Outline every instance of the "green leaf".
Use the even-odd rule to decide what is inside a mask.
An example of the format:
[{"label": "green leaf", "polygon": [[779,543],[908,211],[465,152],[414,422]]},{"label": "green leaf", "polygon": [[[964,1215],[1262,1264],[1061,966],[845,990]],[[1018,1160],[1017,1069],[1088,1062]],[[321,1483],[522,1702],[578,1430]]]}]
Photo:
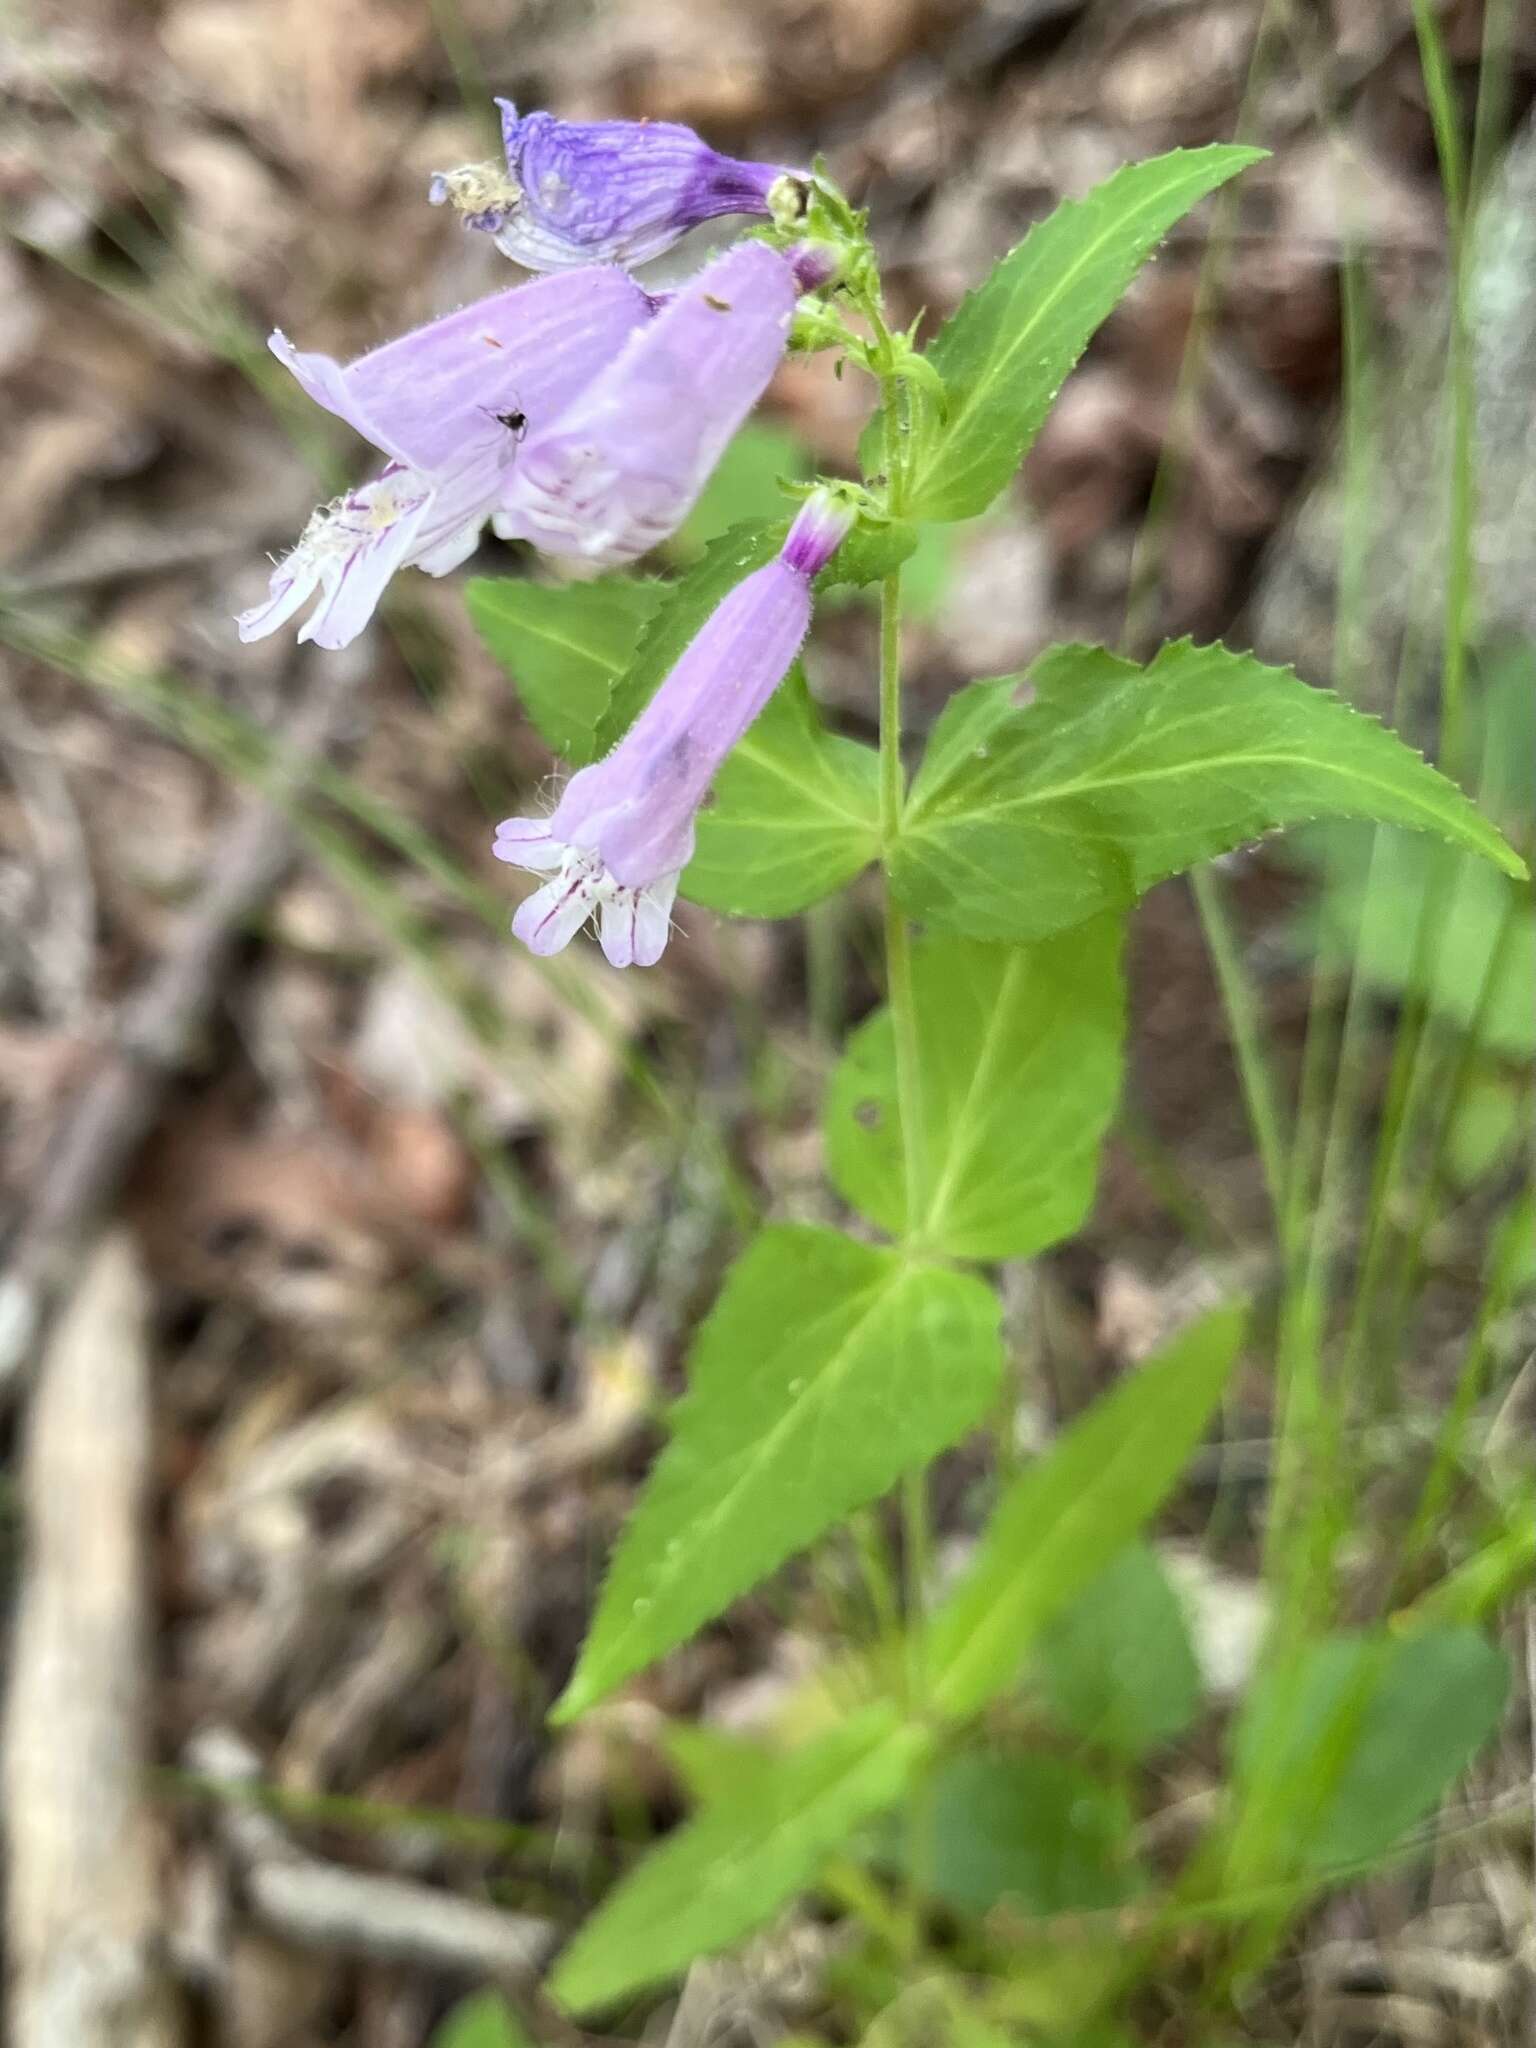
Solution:
[{"label": "green leaf", "polygon": [[725,595],[753,571],[774,557],[782,545],[789,525],[788,517],[773,522],[740,524],[711,542],[698,562],[665,591],[661,603],[655,607],[628,664],[616,680],[598,728],[598,753],[605,753],[614,746],[648,702]]},{"label": "green leaf", "polygon": [[1191,206],[1266,152],[1242,147],[1216,146],[1170,154],[1123,168],[1078,202],[1066,202],[1030,232],[965,300],[925,353],[948,387],[947,413],[918,467],[908,511],[917,519],[959,520],[984,510],[1012,476],[1071,369],[1157,243]]},{"label": "green leaf", "polygon": [[1508,1693],[1509,1673],[1504,1655],[1470,1627],[1447,1627],[1391,1637],[1384,1632],[1338,1637],[1310,1645],[1299,1664],[1276,1668],[1262,1676],[1250,1694],[1233,1737],[1237,1812],[1232,1855],[1246,1882],[1264,1882],[1298,1869],[1318,1872],[1375,1862],[1428,1813],[1497,1729]]},{"label": "green leaf", "polygon": [[727,760],[716,779],[711,803],[698,815],[696,852],[680,887],[684,897],[735,916],[782,917],[800,911],[839,889],[879,854],[878,756],[871,747],[824,732],[798,665]]},{"label": "green leaf", "polygon": [[1032,1666],[1037,1683],[1059,1724],[1083,1740],[1134,1761],[1184,1732],[1200,1709],[1201,1678],[1182,1605],[1152,1549],[1140,1541],[1125,1548],[1052,1623],[1042,1638]]},{"label": "green leaf", "polygon": [[1080,1765],[1065,1759],[1035,1755],[1003,1757],[971,1753],[942,1764],[926,1788],[921,1811],[928,1825],[924,1875],[936,1895],[960,1911],[980,1916],[1005,1900],[1022,1912],[1041,1915],[1098,1910],[1122,1903],[1139,1885],[1131,1849],[1132,1814],[1123,1790],[1104,1785]]},{"label": "green leaf", "polygon": [[1511,1162],[1527,1142],[1531,1124],[1529,1097],[1526,1088],[1499,1071],[1473,1072],[1467,1080],[1449,1130],[1444,1164],[1447,1175],[1458,1188],[1471,1188]]},{"label": "green leaf", "polygon": [[531,2048],[531,2038],[502,1995],[494,1990],[486,1990],[461,1999],[441,2020],[431,2035],[431,2048]]},{"label": "green leaf", "polygon": [[782,1759],[772,1774],[749,1773],[733,1798],[712,1805],[673,1835],[611,1893],[562,1958],[552,1979],[552,1996],[570,2011],[586,2011],[678,1974],[696,1957],[723,1949],[772,1917],[785,1902],[813,1883],[824,1861],[869,1817],[899,1798],[929,1739],[920,1727],[901,1725],[895,1706],[883,1701],[852,1716],[834,1731]]},{"label": "green leaf", "polygon": [[1035,701],[1019,704],[1017,679],[982,682],[960,692],[940,718],[913,790],[893,861],[893,882],[911,913],[982,939],[1018,941],[1040,937],[1132,900],[1159,880],[1279,827],[1327,814],[1365,817],[1436,833],[1521,876],[1525,865],[1461,792],[1388,730],[1331,695],[1248,656],[1184,641],[1166,646],[1146,669],[1097,649],[1069,645],[1047,653],[1027,674]]},{"label": "green leaf", "polygon": [[[876,2017],[860,2037],[858,2048],[954,2048],[1016,2048],[1020,2037],[1016,2031],[994,2023],[976,2010],[972,1994],[985,1996],[984,1989],[940,1974],[911,1983],[909,1969],[893,1981],[903,1983],[899,1994]],[[779,2043],[777,2048],[813,2048],[813,2044],[792,2040]],[[1073,2048],[1102,2048],[1102,2044],[1074,2041]],[[1013,2000],[1015,1984],[1010,1977],[1009,1994]]]},{"label": "green leaf", "polygon": [[605,750],[598,738],[617,676],[630,664],[664,593],[662,585],[615,576],[584,583],[546,585],[513,578],[471,578],[465,590],[472,620],[495,658],[511,677],[532,723],[553,751],[574,766],[586,765]]},{"label": "green leaf", "polygon": [[766,1229],[733,1269],[692,1350],[688,1392],[672,1412],[672,1435],[619,1542],[579,1665],[555,1712],[567,1720],[690,1634],[848,1512],[885,1491],[903,1473],[921,1466],[980,1419],[995,1396],[1001,1370],[997,1299],[970,1277],[915,1263],[817,1227],[790,1225]]},{"label": "green leaf", "polygon": [[1040,1632],[1147,1522],[1173,1486],[1213,1412],[1238,1351],[1246,1310],[1235,1304],[1205,1315],[1104,1397],[1008,1489],[995,1510],[965,1576],[931,1622],[927,1652],[930,1699],[936,1710],[955,1716],[971,1715],[1012,1683]]},{"label": "green leaf", "polygon": [[1113,1114],[1121,1083],[1124,998],[1120,972],[1121,920],[1108,916],[1029,947],[1005,948],[934,934],[913,950],[923,1186],[912,1200],[896,1084],[894,1031],[889,1010],[881,1010],[855,1033],[833,1078],[825,1121],[829,1171],[844,1198],[887,1229],[957,1258],[990,1259],[1033,1254],[1077,1229],[1093,1201],[1101,1140]]}]

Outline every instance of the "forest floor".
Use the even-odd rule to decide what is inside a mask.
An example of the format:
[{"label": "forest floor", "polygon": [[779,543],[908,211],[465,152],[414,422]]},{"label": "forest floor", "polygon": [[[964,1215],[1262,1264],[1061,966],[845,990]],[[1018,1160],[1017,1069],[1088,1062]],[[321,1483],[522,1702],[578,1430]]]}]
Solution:
[{"label": "forest floor", "polygon": [[[489,831],[551,768],[449,581],[400,578],[379,626],[343,657],[236,641],[231,620],[356,451],[291,400],[261,344],[272,325],[342,357],[510,278],[494,248],[424,203],[429,173],[490,152],[490,91],[563,112],[683,119],[739,154],[800,163],[816,151],[871,216],[900,311],[941,315],[1034,220],[1129,158],[1246,133],[1269,146],[1205,268],[1207,216],[1172,240],[1092,346],[1003,506],[922,558],[907,672],[916,731],[969,676],[1013,671],[1060,637],[1139,649],[1168,634],[1251,644],[1296,512],[1335,448],[1346,236],[1365,248],[1389,349],[1409,344],[1445,277],[1444,201],[1407,0],[1331,0],[1294,10],[1237,0],[411,0],[33,0],[1,54],[0,577],[0,1208],[22,1283],[0,1297],[0,1367],[13,1426],[25,1410],[32,1315],[71,1297],[61,1335],[129,1376],[121,1402],[80,1397],[57,1458],[6,1493],[10,1599],[22,1609],[40,1559],[21,1540],[37,1486],[74,1488],[73,1570],[149,1531],[100,1641],[108,1748],[152,1773],[102,1782],[148,1829],[141,1918],[191,1992],[157,2038],[256,2048],[420,2048],[447,2004],[573,1920],[680,1801],[654,1733],[662,1715],[759,1726],[807,1668],[828,1625],[815,1576],[790,1572],[576,1729],[545,1728],[695,1322],[753,1216],[823,1214],[815,1104],[837,1034],[871,1005],[872,898],[803,924],[735,926],[693,909],[658,972],[619,979],[579,947],[551,974],[507,938]],[[1132,1086],[1089,1230],[1006,1285],[1037,1370],[1028,1399],[1048,1430],[1270,1254],[1265,1195],[1211,966],[1186,887],[1156,890],[1134,922]],[[1251,2017],[1256,2041],[1509,2040],[1497,1889],[1530,1877],[1503,1847],[1484,1887],[1385,1879],[1324,1909]],[[758,438],[706,515],[761,509],[775,465],[852,467],[863,401],[817,357],[783,369]],[[1297,865],[1267,848],[1227,869],[1275,1045],[1295,1063],[1312,986]],[[388,828],[368,835],[344,802],[290,824],[250,794],[264,768],[251,724],[328,754]],[[873,614],[856,603],[823,618],[812,655],[816,692],[847,731],[873,731]],[[1476,1313],[1475,1247],[1449,1244],[1436,1270],[1447,1347]],[[1239,1638],[1256,1597],[1236,1540],[1211,1598]],[[26,1822],[67,1861],[95,1823],[49,1808],[40,1784]],[[1460,85],[1476,80],[1480,9],[1443,15]],[[1264,615],[1266,643],[1310,673],[1308,622]],[[944,1529],[963,1540],[967,1467],[957,1458],[939,1490]],[[1243,1429],[1261,1483],[1268,1416],[1256,1382]],[[1511,114],[1536,90],[1536,41],[1516,50]],[[128,1233],[86,1269],[82,1249],[105,1214]],[[1214,1782],[1196,1745],[1177,1793],[1194,1800]],[[488,539],[476,569],[512,574],[515,555]]]}]

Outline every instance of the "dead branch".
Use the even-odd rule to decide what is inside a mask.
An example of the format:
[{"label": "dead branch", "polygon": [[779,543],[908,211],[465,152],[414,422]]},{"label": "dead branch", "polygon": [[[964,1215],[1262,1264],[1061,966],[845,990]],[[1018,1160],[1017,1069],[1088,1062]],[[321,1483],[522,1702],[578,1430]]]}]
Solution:
[{"label": "dead branch", "polygon": [[96,1249],[41,1364],[22,1477],[28,1545],[3,1731],[10,2038],[24,2048],[170,2048],[179,2035],[172,1990],[160,1966],[160,1915],[144,1791],[149,1654],[144,1581],[144,1513],[151,1443],[145,1287],[128,1238],[115,1234]]},{"label": "dead branch", "polygon": [[[304,1948],[339,1951],[387,1962],[413,1964],[512,1985],[526,1985],[536,1978],[561,1937],[555,1923],[533,1916],[509,1913],[408,1881],[354,1871],[303,1854],[272,1815],[233,1799],[221,1809],[221,1833],[249,1913],[267,1932]],[[233,1786],[251,1783],[259,1776],[258,1758],[238,1737],[223,1729],[206,1729],[189,1746],[187,1765],[201,1776]]]}]

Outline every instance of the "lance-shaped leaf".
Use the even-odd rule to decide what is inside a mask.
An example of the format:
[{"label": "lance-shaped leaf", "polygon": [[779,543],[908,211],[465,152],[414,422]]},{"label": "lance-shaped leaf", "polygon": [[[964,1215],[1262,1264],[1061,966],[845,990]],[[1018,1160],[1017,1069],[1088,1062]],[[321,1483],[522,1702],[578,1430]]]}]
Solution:
[{"label": "lance-shaped leaf", "polygon": [[599,735],[617,679],[633,660],[645,628],[665,594],[664,585],[611,575],[591,582],[550,586],[516,578],[474,578],[465,587],[471,618],[494,657],[513,681],[529,719],[552,750],[574,767],[586,766],[602,752]]},{"label": "lance-shaped leaf", "polygon": [[1002,1372],[996,1297],[980,1282],[810,1226],[778,1226],[763,1232],[732,1271],[720,1299],[698,1333],[690,1361],[688,1391],[672,1414],[672,1435],[618,1545],[578,1667],[555,1713],[567,1720],[675,1645],[844,1516],[953,1443],[987,1411]]},{"label": "lance-shaped leaf", "polygon": [[1503,1653],[1471,1628],[1421,1629],[1395,1639],[1383,1631],[1325,1638],[1263,1674],[1246,1702],[1232,1737],[1234,1806],[1224,1868],[1240,1888],[1278,1880],[1302,1869],[1321,1872],[1375,1861],[1429,1811],[1497,1729],[1509,1690],[1509,1668]]},{"label": "lance-shaped leaf", "polygon": [[778,1761],[773,1771],[748,1770],[733,1790],[671,1836],[610,1894],[564,1955],[553,1976],[551,1995],[570,2011],[584,2011],[611,2003],[635,1990],[681,1973],[694,1958],[721,1950],[773,1917],[785,1902],[814,1882],[822,1865],[865,1820],[898,1800],[931,1739],[921,1727],[902,1724],[892,1703],[881,1702],[856,1713],[835,1730]]},{"label": "lance-shaped leaf", "polygon": [[1063,203],[1004,258],[947,322],[925,353],[948,387],[945,420],[928,440],[914,479],[908,513],[919,519],[959,520],[984,511],[1013,474],[1072,367],[1159,241],[1191,206],[1266,152],[1234,145],[1169,153],[1122,169],[1077,202]]},{"label": "lance-shaped leaf", "polygon": [[798,665],[729,757],[715,781],[712,803],[697,818],[697,849],[680,886],[684,898],[733,915],[764,918],[790,916],[836,891],[879,854],[878,758],[871,747],[824,731]]},{"label": "lance-shaped leaf", "polygon": [[978,683],[960,692],[943,713],[916,781],[892,867],[897,892],[911,913],[979,938],[1015,941],[1038,938],[1130,901],[1161,879],[1288,824],[1327,815],[1361,817],[1433,832],[1520,877],[1525,865],[1465,796],[1388,729],[1329,694],[1248,656],[1184,641],[1166,646],[1145,669],[1097,648],[1055,648],[1029,671],[1023,693],[1017,678]]},{"label": "lance-shaped leaf", "polygon": [[941,1713],[967,1717],[1012,1683],[1040,1632],[1146,1523],[1169,1492],[1216,1406],[1240,1343],[1245,1311],[1236,1305],[1212,1312],[1195,1323],[1093,1406],[1051,1449],[1017,1479],[999,1501],[964,1577],[931,1622],[927,1646],[929,1701]]},{"label": "lance-shaped leaf", "polygon": [[1028,947],[1001,947],[935,934],[919,942],[913,956],[920,1140],[909,1163],[922,1182],[913,1195],[896,1079],[896,1054],[891,1014],[882,1009],[855,1033],[832,1081],[826,1123],[829,1172],[844,1197],[885,1228],[952,1257],[986,1259],[1031,1255],[1076,1230],[1093,1202],[1101,1140],[1114,1111],[1122,1077],[1121,920],[1109,916]]}]

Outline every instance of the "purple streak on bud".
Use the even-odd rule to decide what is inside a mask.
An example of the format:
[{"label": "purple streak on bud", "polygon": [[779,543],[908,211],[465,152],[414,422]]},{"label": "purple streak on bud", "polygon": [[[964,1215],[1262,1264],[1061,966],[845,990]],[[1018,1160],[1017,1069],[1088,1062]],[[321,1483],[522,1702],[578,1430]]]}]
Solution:
[{"label": "purple streak on bud", "polygon": [[783,167],[733,159],[711,150],[693,130],[679,124],[617,121],[571,124],[542,111],[520,118],[512,102],[499,99],[506,165],[475,164],[434,176],[428,190],[432,204],[452,203],[469,227],[491,233],[506,256],[529,269],[549,271],[597,261],[637,266],[668,250],[689,228],[724,214],[769,215],[768,194],[785,172]]},{"label": "purple streak on bud", "polygon": [[831,244],[808,241],[793,246],[787,253],[801,292],[810,292],[821,288],[836,279],[842,268],[842,253]]},{"label": "purple streak on bud", "polygon": [[793,521],[782,550],[782,560],[808,581],[814,579],[831,559],[853,526],[856,516],[854,508],[844,499],[824,490],[818,490],[808,498]]},{"label": "purple streak on bud", "polygon": [[779,557],[751,574],[721,601],[614,751],[572,777],[549,819],[513,818],[499,826],[494,851],[505,862],[552,877],[521,905],[513,920],[513,933],[539,955],[559,951],[596,915],[604,954],[613,966],[653,965],[664,950],[679,879],[693,853],[696,814],[724,760],[757,717],[792,663],[810,625],[810,579],[846,534],[854,515],[844,506],[819,493],[804,506]]},{"label": "purple streak on bud", "polygon": [[326,648],[343,647],[363,629],[394,570],[409,565],[442,576],[467,559],[506,487],[525,435],[535,423],[558,414],[654,313],[647,296],[619,271],[592,267],[505,291],[440,319],[343,367],[325,355],[299,353],[279,334],[270,346],[309,393],[392,459],[381,476],[316,511],[296,546],[274,569],[268,601],[239,615],[241,640],[260,638],[288,621],[317,590],[321,599],[297,636]]},{"label": "purple streak on bud", "polygon": [[543,551],[612,566],[635,559],[675,532],[695,502],[725,447],[765,389],[785,350],[798,290],[791,263],[763,243],[742,243],[730,249],[685,285],[557,420],[529,434],[507,488],[497,531],[530,541]]}]

